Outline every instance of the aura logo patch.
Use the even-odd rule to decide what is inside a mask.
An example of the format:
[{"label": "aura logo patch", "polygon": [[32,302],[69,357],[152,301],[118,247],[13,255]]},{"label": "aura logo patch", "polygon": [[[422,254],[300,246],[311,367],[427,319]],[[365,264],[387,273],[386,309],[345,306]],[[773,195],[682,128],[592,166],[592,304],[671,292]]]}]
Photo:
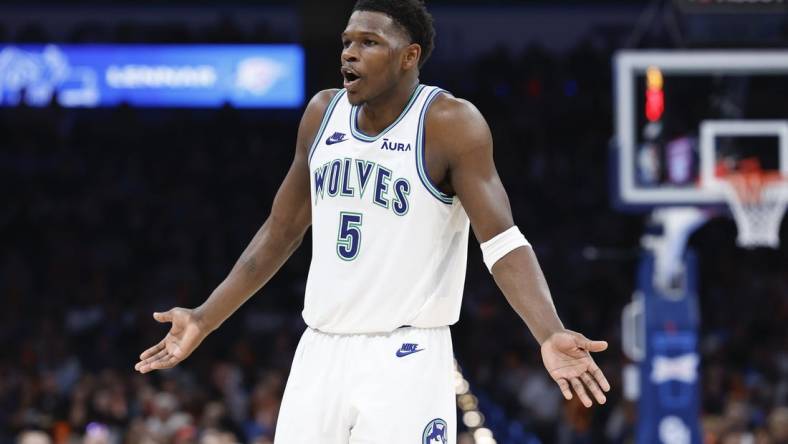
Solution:
[{"label": "aura logo patch", "polygon": [[437,418],[429,422],[425,428],[423,433],[422,444],[448,444],[448,428],[445,420]]},{"label": "aura logo patch", "polygon": [[411,144],[392,141],[386,138],[384,138],[380,149],[384,150],[395,151],[411,151]]}]

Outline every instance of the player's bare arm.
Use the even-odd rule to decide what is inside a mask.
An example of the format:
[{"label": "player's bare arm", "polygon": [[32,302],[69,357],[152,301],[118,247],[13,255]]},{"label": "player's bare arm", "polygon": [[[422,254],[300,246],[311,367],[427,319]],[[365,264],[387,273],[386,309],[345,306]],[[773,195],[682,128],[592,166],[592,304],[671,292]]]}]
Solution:
[{"label": "player's bare arm", "polygon": [[[509,201],[494,164],[492,139],[488,125],[478,110],[469,102],[443,94],[436,99],[428,112],[426,126],[426,161],[431,178],[446,193],[456,193],[467,213],[477,240],[483,243],[514,226]],[[589,353],[603,351],[608,347],[605,341],[593,341],[578,333],[565,329],[557,314],[548,286],[531,246],[520,246],[507,254],[492,265],[492,273],[495,281],[512,307],[524,321],[541,346],[541,352],[546,369],[559,386],[566,399],[571,399],[574,391],[586,407],[593,405],[588,390],[599,403],[605,403],[604,392],[610,389],[609,384]]]},{"label": "player's bare arm", "polygon": [[212,293],[202,305],[194,309],[174,308],[166,312],[154,314],[154,319],[163,323],[168,322],[173,324],[164,339],[141,354],[135,369],[143,373],[173,367],[190,355],[209,334],[218,327],[273,276],[299,246],[311,222],[311,215],[308,161],[308,152],[329,102],[338,90],[325,90],[315,95],[306,108],[299,127],[294,158],[290,168],[274,199],[270,214],[243,252],[225,279]]}]

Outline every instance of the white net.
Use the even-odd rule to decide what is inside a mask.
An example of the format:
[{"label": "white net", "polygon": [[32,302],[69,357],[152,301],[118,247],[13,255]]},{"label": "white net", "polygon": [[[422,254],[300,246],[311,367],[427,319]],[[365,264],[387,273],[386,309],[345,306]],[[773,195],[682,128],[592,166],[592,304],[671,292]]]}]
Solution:
[{"label": "white net", "polygon": [[720,186],[732,211],[738,229],[737,244],[744,248],[764,247],[777,248],[780,242],[779,235],[781,222],[788,204],[788,180],[781,178],[770,178],[762,174],[732,174],[720,182]]}]

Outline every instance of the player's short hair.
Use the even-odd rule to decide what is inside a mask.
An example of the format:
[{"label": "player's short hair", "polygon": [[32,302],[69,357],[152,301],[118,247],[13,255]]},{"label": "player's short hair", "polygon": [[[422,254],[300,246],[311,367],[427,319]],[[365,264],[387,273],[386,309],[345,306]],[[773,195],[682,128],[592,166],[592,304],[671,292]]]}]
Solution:
[{"label": "player's short hair", "polygon": [[358,0],[352,11],[363,11],[380,12],[389,16],[406,31],[412,42],[420,45],[422,49],[418,67],[421,68],[431,54],[434,47],[434,41],[435,33],[433,25],[433,18],[426,8],[423,0]]}]

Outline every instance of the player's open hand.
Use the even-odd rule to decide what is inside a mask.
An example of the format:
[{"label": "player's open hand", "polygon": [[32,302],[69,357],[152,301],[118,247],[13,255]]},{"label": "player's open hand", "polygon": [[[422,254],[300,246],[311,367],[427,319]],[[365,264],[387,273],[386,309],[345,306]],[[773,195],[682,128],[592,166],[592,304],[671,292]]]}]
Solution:
[{"label": "player's open hand", "polygon": [[135,370],[145,373],[155,370],[172,368],[191,354],[209,333],[202,325],[194,310],[181,308],[174,308],[166,312],[153,314],[154,319],[161,323],[172,323],[171,329],[162,341],[140,354],[140,361],[135,366]]},{"label": "player's open hand", "polygon": [[603,404],[607,401],[604,392],[610,391],[610,386],[602,372],[588,353],[605,351],[609,345],[604,341],[593,341],[578,333],[568,330],[564,331],[552,334],[541,346],[541,353],[544,364],[550,375],[559,386],[564,397],[568,400],[573,399],[572,389],[575,392],[585,407],[591,407],[593,403],[586,390],[588,389],[599,404]]}]

